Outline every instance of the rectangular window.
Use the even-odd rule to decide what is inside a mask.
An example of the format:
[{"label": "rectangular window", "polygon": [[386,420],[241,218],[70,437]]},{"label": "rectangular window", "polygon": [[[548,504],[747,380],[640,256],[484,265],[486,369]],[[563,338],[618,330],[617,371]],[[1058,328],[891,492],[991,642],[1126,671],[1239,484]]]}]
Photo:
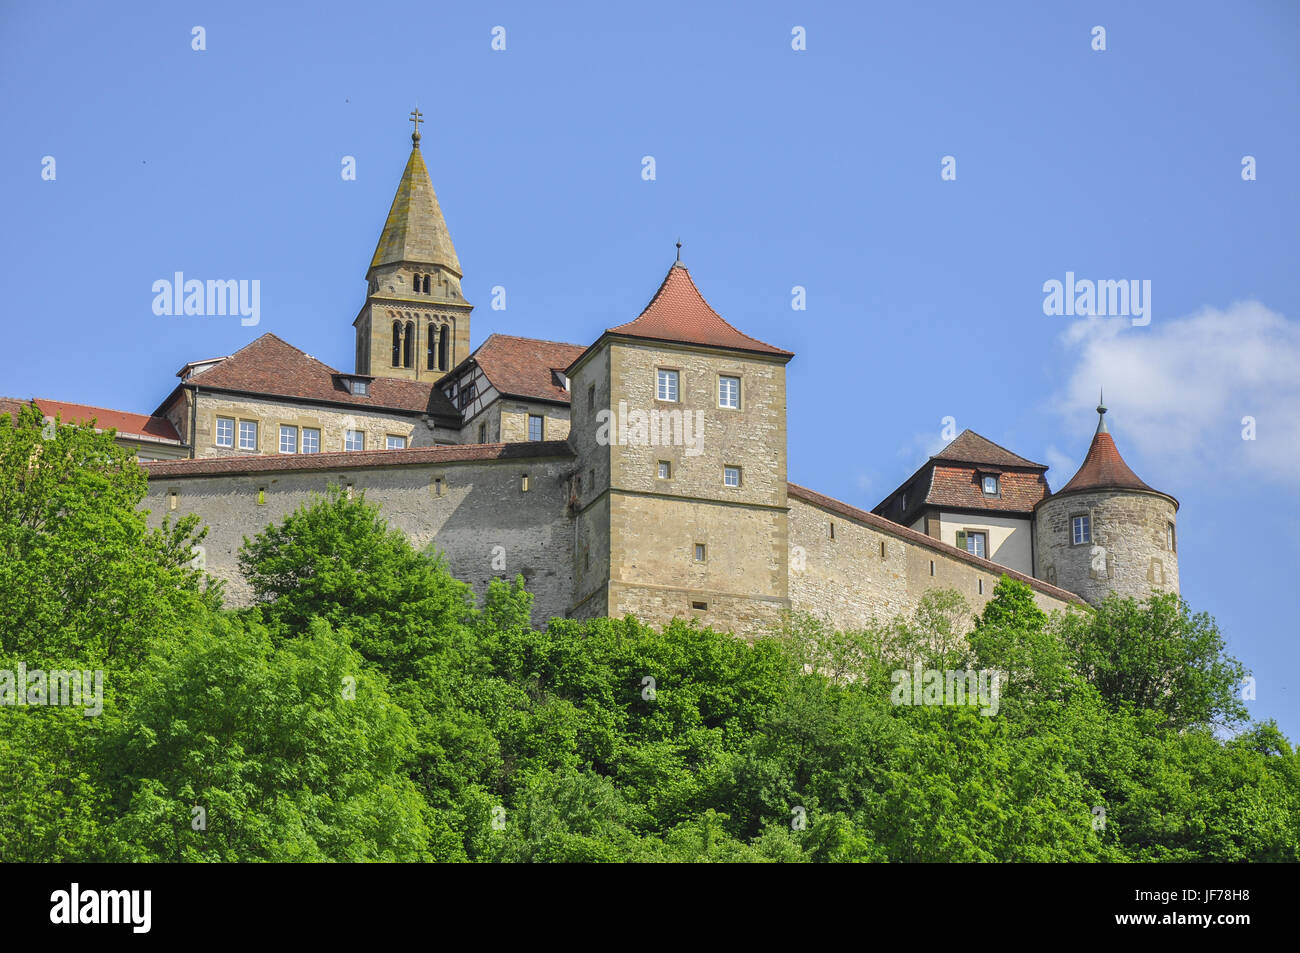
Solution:
[{"label": "rectangular window", "polygon": [[392,450],[395,449],[402,449],[406,448],[406,439],[404,436],[389,434],[386,437],[386,449]]},{"label": "rectangular window", "polygon": [[695,546],[695,561],[702,562],[706,561],[706,545],[698,542]]},{"label": "rectangular window", "polygon": [[529,478],[526,473],[521,475],[521,492],[528,492],[530,488]]},{"label": "rectangular window", "polygon": [[361,430],[349,429],[345,431],[345,436],[344,451],[363,451],[365,448],[365,433]]},{"label": "rectangular window", "polygon": [[280,425],[279,448],[279,452],[285,454],[297,453],[298,431],[296,427],[285,425]]},{"label": "rectangular window", "polygon": [[668,461],[658,461],[658,478],[665,480],[670,479],[671,475],[671,463]]},{"label": "rectangular window", "polygon": [[257,491],[257,496],[256,501],[258,505],[264,505],[266,502],[266,491],[265,487],[259,487]]},{"label": "rectangular window", "polygon": [[986,475],[982,477],[982,487],[984,495],[994,496],[998,495],[998,480],[997,476],[991,475]]},{"label": "rectangular window", "polygon": [[480,423],[478,430],[478,443],[482,444],[486,443],[486,435],[487,427],[486,423]]},{"label": "rectangular window", "polygon": [[957,547],[973,555],[984,558],[987,552],[987,540],[986,533],[966,530],[957,532]]},{"label": "rectangular window", "polygon": [[1171,522],[1167,524],[1167,549],[1171,552],[1176,552],[1176,535],[1175,524]]},{"label": "rectangular window", "polygon": [[544,428],[544,420],[543,416],[530,414],[528,418],[528,439],[531,441],[539,441],[543,440]]},{"label": "rectangular window", "polygon": [[595,385],[590,385],[588,392],[588,400],[589,410],[593,410],[595,405]]},{"label": "rectangular window", "polygon": [[659,369],[657,383],[657,400],[677,402],[679,398],[679,380],[678,371]]},{"label": "rectangular window", "polygon": [[1091,542],[1090,519],[1088,515],[1078,515],[1073,517],[1071,521],[1072,529],[1072,544],[1077,545],[1085,544]]},{"label": "rectangular window", "polygon": [[216,417],[215,438],[215,444],[219,447],[233,447],[235,423],[234,418]]},{"label": "rectangular window", "polygon": [[724,466],[724,485],[730,487],[739,487],[741,484],[741,468],[736,466]]},{"label": "rectangular window", "polygon": [[351,380],[351,391],[354,395],[361,396],[368,396],[369,388],[369,384],[367,381],[357,380]]},{"label": "rectangular window", "polygon": [[691,601],[691,608],[694,610],[703,611],[707,611],[707,602],[699,601]]},{"label": "rectangular window", "polygon": [[302,453],[320,453],[320,430],[316,428],[302,428]]},{"label": "rectangular window", "polygon": [[739,377],[719,376],[719,407],[735,409],[740,409],[740,381]]},{"label": "rectangular window", "polygon": [[256,451],[258,443],[258,423],[255,421],[249,421],[241,420],[239,423],[239,448],[243,450]]}]

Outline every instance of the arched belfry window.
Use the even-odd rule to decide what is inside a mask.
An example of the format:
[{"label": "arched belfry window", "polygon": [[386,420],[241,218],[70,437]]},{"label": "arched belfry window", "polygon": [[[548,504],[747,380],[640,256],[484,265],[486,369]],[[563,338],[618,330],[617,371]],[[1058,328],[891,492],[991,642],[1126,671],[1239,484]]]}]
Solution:
[{"label": "arched belfry window", "polygon": [[444,325],[439,332],[439,342],[438,359],[439,369],[445,371],[449,369],[448,360],[448,356],[450,328]]},{"label": "arched belfry window", "polygon": [[438,368],[437,361],[437,329],[433,324],[429,324],[426,329],[426,368],[432,370]]},{"label": "arched belfry window", "polygon": [[423,279],[423,284],[422,288],[423,292],[427,294],[430,293],[431,287],[431,278],[429,275],[425,275]]},{"label": "arched belfry window", "polygon": [[401,347],[401,326],[398,321],[394,321],[392,328],[392,366],[396,367],[400,366]]},{"label": "arched belfry window", "polygon": [[415,343],[415,326],[413,322],[408,320],[405,326],[402,354],[403,358],[403,366],[409,368],[413,366],[413,359]]}]

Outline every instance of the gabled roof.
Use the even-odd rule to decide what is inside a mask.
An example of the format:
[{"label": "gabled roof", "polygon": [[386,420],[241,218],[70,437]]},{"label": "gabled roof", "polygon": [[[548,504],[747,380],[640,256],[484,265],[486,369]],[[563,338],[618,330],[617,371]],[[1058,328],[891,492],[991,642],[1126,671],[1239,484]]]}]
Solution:
[{"label": "gabled roof", "polygon": [[445,266],[461,278],[461,268],[417,141],[415,141],[370,266],[372,270],[377,267],[404,261]]},{"label": "gabled roof", "polygon": [[693,344],[772,355],[789,360],[794,354],[740,332],[716,313],[702,296],[683,264],[675,262],[649,303],[635,320],[606,330],[605,334],[668,342]]},{"label": "gabled roof", "polygon": [[[310,356],[271,333],[266,333],[192,379],[185,386],[285,399],[302,399],[368,408],[394,410],[459,420],[459,414],[439,389],[432,383],[377,377],[371,383],[368,396],[352,394],[341,378],[354,376],[337,370]],[[162,406],[172,402],[170,396]]]},{"label": "gabled roof", "polygon": [[28,404],[34,405],[45,416],[58,419],[66,423],[88,424],[93,420],[97,430],[115,429],[119,436],[170,442],[180,445],[182,441],[172,424],[165,418],[79,404],[43,399],[25,401],[9,398],[0,398],[0,413],[7,412],[15,415],[21,406]]},{"label": "gabled roof", "polygon": [[[1029,514],[1049,492],[1044,474],[1048,467],[1011,452],[968,428],[924,463],[874,508],[873,512],[906,525],[914,521],[928,506],[1019,514]],[[984,495],[978,474],[989,471],[998,474],[998,495]],[[907,509],[903,510],[894,504],[903,489],[910,487]]]},{"label": "gabled roof", "polygon": [[472,363],[477,364],[494,388],[504,396],[569,404],[571,395],[555,378],[555,371],[564,372],[585,350],[579,345],[498,334],[494,333],[443,380],[452,379],[465,367]]},{"label": "gabled roof", "polygon": [[930,457],[931,460],[964,463],[997,467],[1022,467],[1035,468],[1045,471],[1049,468],[1045,465],[1036,463],[1014,453],[967,428],[940,451]]},{"label": "gabled roof", "polygon": [[1058,496],[1069,493],[1106,489],[1124,489],[1151,492],[1170,498],[1177,510],[1178,504],[1176,499],[1151,487],[1139,478],[1123,459],[1107,427],[1104,415],[1106,410],[1104,406],[1098,406],[1099,416],[1098,428],[1081,467],[1065,485],[1052,496]]}]

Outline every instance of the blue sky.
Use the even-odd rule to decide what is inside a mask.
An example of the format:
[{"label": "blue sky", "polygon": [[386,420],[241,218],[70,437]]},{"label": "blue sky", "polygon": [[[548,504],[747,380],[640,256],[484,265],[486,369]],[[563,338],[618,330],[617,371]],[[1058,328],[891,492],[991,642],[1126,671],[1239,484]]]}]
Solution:
[{"label": "blue sky", "polygon": [[[426,115],[423,149],[465,272],[475,346],[494,331],[585,343],[643,308],[683,240],[683,259],[713,307],[744,331],[798,353],[789,370],[789,477],[869,509],[939,446],[945,416],[1051,468],[1058,488],[1080,463],[1095,424],[1096,389],[1104,384],[1116,443],[1140,477],[1179,498],[1181,591],[1195,609],[1212,613],[1259,683],[1251,711],[1300,739],[1300,651],[1293,594],[1300,552],[1300,282],[1295,248],[1300,210],[1300,5],[1279,3],[692,3],[688,5],[331,3],[272,10],[260,4],[9,5],[0,12],[0,189],[7,226],[0,235],[8,344],[0,391],[148,412],[169,392],[184,361],[229,353],[268,330],[335,366],[349,370],[366,269],[409,149],[407,114],[417,102]],[[260,279],[261,324],[243,328],[237,318],[154,316],[151,284],[179,270],[192,277]],[[1083,278],[1151,281],[1151,323],[1044,315],[1044,281]],[[489,309],[494,285],[507,288],[507,310]],[[807,288],[807,311],[791,310],[793,286]],[[342,157],[356,157],[356,181],[341,178]],[[955,157],[956,180],[940,179],[942,157]],[[1257,179],[1242,180],[1242,157],[1255,157]],[[494,26],[505,27],[506,50],[491,50]],[[793,27],[806,29],[806,50],[791,49]],[[193,26],[205,28],[206,50],[192,50]],[[1242,417],[1255,418],[1256,439],[1242,440]],[[42,157],[55,157],[55,180],[42,179]],[[656,180],[641,178],[645,155],[655,157]],[[1097,25],[1106,28],[1106,50],[1092,49]]]}]

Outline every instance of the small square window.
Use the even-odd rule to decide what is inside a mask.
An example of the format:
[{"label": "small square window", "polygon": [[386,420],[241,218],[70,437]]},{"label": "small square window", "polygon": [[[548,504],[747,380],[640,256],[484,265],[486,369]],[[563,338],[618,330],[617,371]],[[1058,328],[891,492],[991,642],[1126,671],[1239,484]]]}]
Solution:
[{"label": "small square window", "polygon": [[668,461],[659,461],[657,475],[658,479],[666,480],[671,478],[671,463]]},{"label": "small square window", "polygon": [[695,546],[695,562],[706,562],[706,545],[702,543],[697,543]]},{"label": "small square window", "polygon": [[369,382],[361,380],[353,379],[351,382],[351,391],[353,395],[362,396],[368,396],[369,390]]},{"label": "small square window", "polygon": [[741,484],[741,468],[736,466],[724,466],[724,485],[730,487],[739,487]]},{"label": "small square window", "polygon": [[345,440],[344,451],[363,451],[365,448],[365,434],[363,430],[349,429],[345,431]]},{"label": "small square window", "polygon": [[1072,545],[1078,545],[1091,543],[1090,519],[1088,515],[1078,515],[1071,518]]},{"label": "small square window", "polygon": [[290,454],[297,452],[298,434],[297,428],[293,426],[281,425],[279,435],[279,453]]},{"label": "small square window", "polygon": [[542,441],[544,432],[544,420],[543,416],[530,414],[528,418],[528,439],[531,441]]},{"label": "small square window", "polygon": [[719,386],[718,405],[723,408],[740,409],[740,381],[739,377],[719,376]]},{"label": "small square window", "polygon": [[982,478],[982,487],[984,495],[996,496],[998,493],[998,477],[994,475],[984,475]]},{"label": "small square window", "polygon": [[987,536],[985,532],[979,531],[963,530],[956,533],[956,547],[983,559],[987,552]]},{"label": "small square window", "polygon": [[699,601],[691,601],[691,607],[693,610],[706,611],[708,607],[707,602]]},{"label": "small square window", "polygon": [[386,449],[390,450],[397,449],[402,449],[406,448],[406,439],[404,436],[389,434],[386,437]]},{"label": "small square window", "polygon": [[247,421],[241,420],[239,423],[239,449],[243,450],[256,451],[258,443],[258,423],[255,421]]},{"label": "small square window", "polygon": [[657,391],[656,395],[658,400],[676,402],[679,398],[679,371],[659,369],[657,373]]},{"label": "small square window", "polygon": [[219,447],[233,447],[234,439],[235,422],[233,418],[217,417],[215,431],[215,445]]},{"label": "small square window", "polygon": [[302,453],[320,453],[320,430],[316,428],[302,428]]}]

